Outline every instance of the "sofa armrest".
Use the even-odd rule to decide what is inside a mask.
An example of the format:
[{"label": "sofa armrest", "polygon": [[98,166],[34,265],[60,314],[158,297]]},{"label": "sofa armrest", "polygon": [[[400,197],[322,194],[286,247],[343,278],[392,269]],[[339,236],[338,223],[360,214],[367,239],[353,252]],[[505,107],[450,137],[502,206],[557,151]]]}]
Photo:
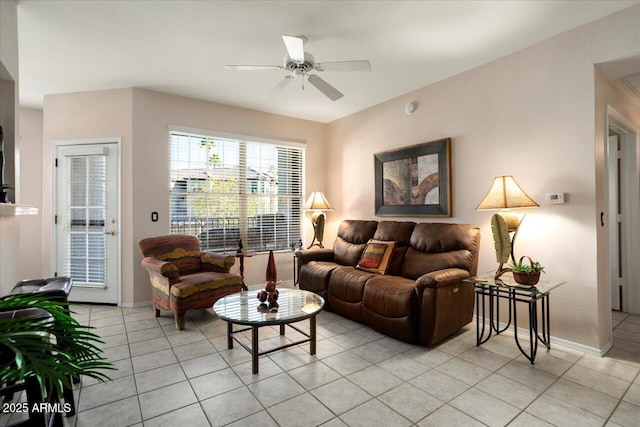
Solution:
[{"label": "sofa armrest", "polygon": [[174,283],[179,281],[179,272],[177,267],[175,264],[157,259],[152,257],[144,257],[141,263],[144,268],[152,275],[159,275],[165,277],[169,279],[170,283]]},{"label": "sofa armrest", "polygon": [[448,269],[439,270],[427,273],[419,277],[416,281],[416,287],[420,292],[426,288],[437,288],[450,285],[471,277],[469,272],[465,270],[456,268],[450,268]]},{"label": "sofa armrest", "polygon": [[304,250],[300,250],[294,253],[299,262],[299,267],[311,261],[323,261],[330,262],[334,261],[334,253],[332,249],[322,248],[324,249]]},{"label": "sofa armrest", "polygon": [[200,256],[203,270],[213,272],[219,272],[228,273],[235,262],[235,255],[230,255],[220,254],[208,252],[201,252]]}]

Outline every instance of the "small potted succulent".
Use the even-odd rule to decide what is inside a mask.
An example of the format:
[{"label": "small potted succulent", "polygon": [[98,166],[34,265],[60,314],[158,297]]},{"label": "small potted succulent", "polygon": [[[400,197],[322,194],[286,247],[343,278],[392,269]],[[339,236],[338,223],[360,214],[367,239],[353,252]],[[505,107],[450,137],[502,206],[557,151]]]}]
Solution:
[{"label": "small potted succulent", "polygon": [[[512,264],[510,267],[513,273],[514,280],[519,284],[531,286],[537,284],[540,278],[540,274],[544,272],[544,267],[539,262],[535,262],[528,256],[522,256],[518,262]],[[528,261],[528,264],[524,261],[525,257]]]}]

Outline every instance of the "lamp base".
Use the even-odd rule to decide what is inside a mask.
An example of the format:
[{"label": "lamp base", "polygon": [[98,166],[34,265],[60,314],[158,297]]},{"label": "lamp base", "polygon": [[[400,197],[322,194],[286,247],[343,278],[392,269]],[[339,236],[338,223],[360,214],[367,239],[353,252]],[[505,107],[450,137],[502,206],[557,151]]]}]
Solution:
[{"label": "lamp base", "polygon": [[496,259],[499,264],[499,266],[495,273],[494,280],[498,280],[500,276],[507,272],[512,271],[512,269],[503,266],[511,257],[511,262],[515,264],[515,258],[514,254],[515,242],[519,228],[525,215],[519,216],[509,211],[504,211],[493,215],[491,221],[496,254]]},{"label": "lamp base", "polygon": [[308,249],[314,246],[317,246],[321,248],[324,248],[322,241],[324,232],[325,216],[322,212],[316,211],[311,217],[312,224],[314,229],[314,237],[311,243],[307,248]]},{"label": "lamp base", "polygon": [[513,271],[511,268],[503,268],[503,263],[500,263],[499,267],[498,268],[495,273],[494,277],[494,281],[498,281],[503,274]]},{"label": "lamp base", "polygon": [[313,240],[311,243],[307,248],[308,249],[313,248],[311,247],[318,246],[320,248],[324,248],[324,247],[321,240],[316,243],[314,243],[316,240],[315,236]]}]

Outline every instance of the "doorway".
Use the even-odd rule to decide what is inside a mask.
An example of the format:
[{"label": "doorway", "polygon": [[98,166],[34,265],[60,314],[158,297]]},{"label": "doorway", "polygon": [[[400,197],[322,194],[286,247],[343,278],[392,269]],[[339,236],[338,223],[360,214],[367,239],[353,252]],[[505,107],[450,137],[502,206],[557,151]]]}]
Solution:
[{"label": "doorway", "polygon": [[610,107],[608,107],[607,122],[607,171],[608,205],[609,279],[611,298],[611,309],[625,313],[640,314],[640,286],[638,282],[640,275],[640,267],[637,261],[640,257],[639,217],[640,205],[640,151],[638,143],[638,130],[632,124]]},{"label": "doorway", "polygon": [[119,154],[120,142],[117,138],[74,141],[59,141],[54,144],[54,194],[53,257],[55,276],[71,276],[75,282],[70,296],[70,300],[77,302],[116,304],[120,303],[120,191]]}]

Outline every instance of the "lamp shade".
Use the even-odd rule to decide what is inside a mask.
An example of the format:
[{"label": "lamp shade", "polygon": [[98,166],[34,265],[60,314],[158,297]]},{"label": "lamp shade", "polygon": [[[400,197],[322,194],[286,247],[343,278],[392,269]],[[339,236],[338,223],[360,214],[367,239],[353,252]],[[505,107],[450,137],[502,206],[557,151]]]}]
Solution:
[{"label": "lamp shade", "polygon": [[321,191],[316,190],[312,192],[303,207],[303,210],[315,210],[319,211],[326,210],[333,210],[333,208],[324,195]]},{"label": "lamp shade", "polygon": [[476,210],[503,209],[530,207],[534,207],[539,206],[536,202],[527,195],[516,182],[512,176],[506,176],[502,175],[495,178],[491,187],[481,202],[476,208]]}]

